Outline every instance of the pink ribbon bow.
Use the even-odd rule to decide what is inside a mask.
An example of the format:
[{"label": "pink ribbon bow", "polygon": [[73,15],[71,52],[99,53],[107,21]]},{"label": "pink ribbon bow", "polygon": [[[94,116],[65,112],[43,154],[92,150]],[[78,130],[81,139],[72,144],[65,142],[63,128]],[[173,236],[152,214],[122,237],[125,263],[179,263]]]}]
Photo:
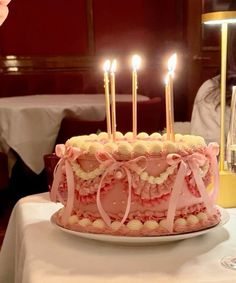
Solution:
[{"label": "pink ribbon bow", "polygon": [[[212,198],[210,198],[206,190],[205,185],[200,174],[199,167],[205,165],[206,158],[203,154],[197,153],[193,153],[191,156],[183,157],[177,154],[167,154],[167,163],[171,165],[180,163],[179,169],[175,180],[170,198],[168,211],[167,212],[167,229],[171,232],[173,231],[174,219],[177,204],[179,196],[184,185],[185,180],[185,176],[190,174],[192,171],[197,186],[200,194],[208,212],[211,216],[215,211],[212,205]],[[212,155],[213,157],[213,152]]]},{"label": "pink ribbon bow", "polygon": [[7,6],[11,0],[0,0],[0,26],[1,26],[7,17],[9,12],[9,10]]},{"label": "pink ribbon bow", "polygon": [[127,177],[128,185],[128,194],[127,203],[124,215],[120,223],[120,226],[125,222],[128,216],[130,209],[131,206],[132,180],[131,172],[129,171],[134,171],[138,168],[141,168],[137,164],[140,160],[144,162],[144,166],[141,167],[142,172],[144,169],[145,171],[147,160],[145,156],[141,156],[131,160],[127,161],[118,161],[113,158],[109,153],[98,153],[96,156],[97,160],[104,165],[105,165],[106,169],[104,173],[103,174],[98,187],[96,199],[97,203],[97,207],[100,214],[105,223],[109,226],[111,225],[111,219],[102,206],[101,201],[101,190],[103,181],[108,174],[116,170],[118,173],[119,169],[120,171],[125,173]]},{"label": "pink ribbon bow", "polygon": [[219,146],[217,143],[213,142],[211,143],[209,143],[206,153],[210,156],[211,167],[213,172],[214,178],[213,189],[210,194],[210,197],[213,203],[215,203],[218,195],[219,189],[219,174],[217,157],[219,153]]},{"label": "pink ribbon bow", "polygon": [[56,166],[54,170],[54,178],[51,191],[51,200],[55,202],[59,200],[61,203],[65,203],[61,196],[59,190],[59,186],[61,182],[63,177],[62,170],[62,166],[65,165],[65,169],[67,185],[68,192],[67,193],[67,198],[65,206],[65,210],[62,216],[62,222],[65,224],[71,214],[73,208],[74,198],[74,187],[75,189],[74,176],[73,171],[71,165],[71,161],[75,161],[82,153],[78,148],[74,148],[70,146],[67,147],[63,144],[58,144],[60,145],[56,145],[55,152],[58,157],[60,157],[60,159]]}]

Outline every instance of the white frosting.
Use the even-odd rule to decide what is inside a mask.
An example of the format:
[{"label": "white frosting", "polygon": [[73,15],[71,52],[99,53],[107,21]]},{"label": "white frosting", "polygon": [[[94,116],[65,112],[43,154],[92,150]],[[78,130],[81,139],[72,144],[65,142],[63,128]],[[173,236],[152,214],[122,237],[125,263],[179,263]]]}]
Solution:
[{"label": "white frosting", "polygon": [[118,152],[123,155],[130,155],[132,152],[132,148],[131,144],[125,141],[121,142],[118,144]]},{"label": "white frosting", "polygon": [[157,133],[152,133],[150,136],[150,138],[157,139],[161,139],[162,135],[161,137],[161,134]]},{"label": "white frosting", "polygon": [[119,229],[120,227],[120,222],[118,221],[113,221],[111,224],[111,229],[115,231]]},{"label": "white frosting", "polygon": [[78,216],[77,215],[73,215],[69,217],[68,222],[69,224],[74,225],[72,224],[77,224],[78,222]]},{"label": "white frosting", "polygon": [[108,133],[106,132],[100,132],[98,135],[98,140],[104,140],[108,139]]},{"label": "white frosting", "polygon": [[102,219],[99,219],[95,220],[92,224],[92,226],[95,228],[101,229],[104,229],[106,225],[104,221]]},{"label": "white frosting", "polygon": [[168,224],[167,226],[168,222],[167,224],[167,219],[162,219],[159,223],[159,225],[163,228],[167,229],[168,231]]},{"label": "white frosting", "polygon": [[187,221],[183,218],[177,218],[174,223],[175,225],[176,226],[181,227],[185,227],[187,223]]},{"label": "white frosting", "polygon": [[139,154],[142,155],[146,154],[148,152],[148,148],[146,143],[144,142],[146,141],[136,141],[133,146],[133,153]]},{"label": "white frosting", "polygon": [[135,220],[130,220],[127,224],[127,228],[133,231],[137,231],[141,229],[143,226],[142,222],[139,220],[133,219]]},{"label": "white frosting", "polygon": [[158,228],[159,226],[158,222],[154,220],[147,220],[146,222],[145,220],[144,227],[150,230],[153,230]]},{"label": "white frosting", "polygon": [[197,218],[200,220],[198,221],[206,221],[208,218],[207,214],[202,212],[200,212],[197,214]]},{"label": "white frosting", "polygon": [[189,215],[187,218],[187,223],[191,225],[194,225],[198,223],[199,221],[199,219],[194,215]]},{"label": "white frosting", "polygon": [[150,137],[149,136],[147,133],[143,132],[142,132],[138,134],[137,137],[138,138],[142,139],[146,139]]},{"label": "white frosting", "polygon": [[156,154],[160,153],[163,149],[163,143],[159,141],[155,141],[151,143],[150,144],[149,149],[149,153],[152,154]]},{"label": "white frosting", "polygon": [[125,138],[129,140],[133,140],[133,133],[131,132],[127,132],[124,136]]},{"label": "white frosting", "polygon": [[79,222],[78,222],[80,226],[84,226],[82,227],[88,226],[92,224],[91,220],[87,218],[82,218],[84,219],[79,220]]},{"label": "white frosting", "polygon": [[104,150],[108,151],[107,152],[112,154],[117,151],[118,145],[117,144],[112,142],[109,142],[104,145]]},{"label": "white frosting", "polygon": [[[98,135],[93,134],[88,136],[88,135],[73,137],[66,142],[66,146],[78,147],[82,152],[82,153],[94,155],[98,152],[107,152],[114,156],[114,155],[118,154],[121,156],[125,156],[129,158],[134,158],[140,155],[142,156],[149,155],[177,153],[181,150],[186,150],[199,147],[199,146],[204,147],[205,143],[203,138],[198,136],[184,135],[175,134],[177,142],[168,141],[165,133],[162,137],[159,133],[154,133],[149,136],[145,133],[141,133],[138,135],[138,139],[134,140],[131,132],[126,133],[124,136],[121,132],[116,132],[116,142],[107,139],[107,133],[103,132]],[[163,172],[158,176],[151,176],[141,168],[137,167],[135,170],[138,175],[140,175],[141,180],[146,181],[153,185],[157,184],[161,184],[167,180],[168,176],[172,174],[177,166],[177,165],[167,166],[167,170]],[[77,176],[84,180],[92,179],[102,174],[107,169],[103,167],[103,164],[99,164],[98,167],[93,170],[88,172],[83,170],[76,160],[72,164],[73,170]],[[200,169],[201,178],[205,176],[209,170],[209,162],[207,161]],[[140,136],[144,140],[139,140]]]},{"label": "white frosting", "polygon": [[143,132],[138,134],[136,140],[133,140],[133,136],[132,132],[127,132],[124,136],[121,132],[116,132],[116,141],[108,140],[108,136],[106,132],[102,132],[97,135],[95,134],[73,137],[66,142],[66,144],[75,147],[79,147],[82,151],[87,152],[93,154],[97,151],[102,151],[104,150],[110,153],[118,153],[126,155],[129,154],[139,155],[150,154],[157,154],[163,151],[170,153],[174,153],[179,151],[177,150],[182,150],[193,149],[206,146],[205,142],[203,138],[199,136],[185,135],[175,134],[175,142],[167,140],[167,135],[165,134],[161,136],[159,133],[154,133],[149,136],[148,134]]},{"label": "white frosting", "polygon": [[[167,230],[168,226],[167,223],[167,219],[163,219],[158,222],[159,221],[152,220],[148,220],[143,223],[139,220],[135,219],[129,221],[126,225],[124,224],[123,223],[124,228],[126,226],[129,230],[134,231],[139,231],[143,228],[150,230],[154,230],[160,228]],[[174,222],[174,226],[177,228],[183,229],[188,225],[193,225],[191,226],[197,225],[200,221],[204,221],[208,219],[208,217],[206,213],[201,212],[196,215],[190,214],[187,218],[187,219],[181,217],[177,218]],[[91,225],[95,228],[100,229],[105,229],[106,225],[104,221],[102,219],[98,219],[93,222],[91,222],[91,220],[87,218],[78,219],[77,215],[73,215],[69,217],[68,223],[71,224],[77,224],[77,223],[81,226],[85,227]],[[121,222],[117,221],[113,221],[110,226],[110,228],[114,231],[118,230],[121,226]]]}]

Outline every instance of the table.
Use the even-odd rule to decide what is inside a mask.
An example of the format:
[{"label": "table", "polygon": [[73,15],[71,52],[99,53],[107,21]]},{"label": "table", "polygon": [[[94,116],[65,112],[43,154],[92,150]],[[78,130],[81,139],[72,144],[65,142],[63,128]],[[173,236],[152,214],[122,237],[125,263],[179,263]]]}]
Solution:
[{"label": "table", "polygon": [[[105,99],[103,94],[65,94],[63,95],[35,95],[15,97],[0,98],[0,151],[4,152],[10,155],[10,149],[13,149],[21,158],[26,165],[34,172],[38,174],[43,170],[44,166],[43,159],[43,155],[52,152],[54,148],[56,139],[62,119],[67,115],[74,114],[82,120],[105,120]],[[129,94],[119,94],[115,96],[117,101],[131,101],[133,97]],[[149,100],[147,96],[138,95],[138,101]]]},{"label": "table", "polygon": [[236,271],[229,270],[222,267],[219,262],[222,257],[227,255],[236,254],[236,208],[227,210],[230,215],[230,220],[225,226],[197,237],[166,244],[147,246],[122,246],[85,239],[61,231],[50,223],[50,217],[61,205],[50,202],[48,192],[27,197],[20,200],[14,207],[8,226],[0,255],[0,282],[35,283],[67,283],[102,283],[107,282],[138,283],[142,282],[203,283],[236,283]]}]

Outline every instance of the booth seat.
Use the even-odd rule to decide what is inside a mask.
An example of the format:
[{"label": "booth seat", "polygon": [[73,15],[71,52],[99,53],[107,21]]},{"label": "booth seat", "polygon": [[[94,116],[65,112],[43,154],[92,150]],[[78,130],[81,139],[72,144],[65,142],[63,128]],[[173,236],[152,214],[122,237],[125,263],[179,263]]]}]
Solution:
[{"label": "booth seat", "polygon": [[0,152],[0,191],[6,189],[8,187],[9,183],[9,179],[8,164],[8,159],[6,154],[2,152]]},{"label": "booth seat", "polygon": [[[153,132],[159,132],[163,131],[165,124],[165,108],[164,101],[160,97],[156,97],[145,101],[139,101],[137,104],[137,132],[146,132],[150,134]],[[74,116],[67,116],[62,120],[56,143],[65,143],[68,138],[79,135],[87,135],[93,133],[97,133],[101,131],[106,131],[106,120],[94,121],[88,121],[82,120]],[[132,130],[132,102],[122,102],[116,102],[116,122],[117,126],[116,130],[125,133]]]}]

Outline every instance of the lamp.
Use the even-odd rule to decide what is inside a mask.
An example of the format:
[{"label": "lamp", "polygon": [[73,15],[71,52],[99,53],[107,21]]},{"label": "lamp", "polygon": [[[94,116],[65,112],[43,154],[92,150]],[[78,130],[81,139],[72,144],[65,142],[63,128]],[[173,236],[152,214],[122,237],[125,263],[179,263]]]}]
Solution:
[{"label": "lamp", "polygon": [[216,12],[206,13],[202,15],[202,23],[212,25],[216,24],[221,25],[221,89],[220,93],[221,97],[220,99],[221,103],[220,132],[220,161],[219,165],[220,169],[220,186],[219,195],[217,200],[218,204],[224,207],[236,207],[236,175],[226,169],[224,165],[225,155],[225,113],[226,91],[226,75],[227,53],[227,44],[228,28],[228,24],[232,23],[236,23],[236,11],[220,11]]}]

